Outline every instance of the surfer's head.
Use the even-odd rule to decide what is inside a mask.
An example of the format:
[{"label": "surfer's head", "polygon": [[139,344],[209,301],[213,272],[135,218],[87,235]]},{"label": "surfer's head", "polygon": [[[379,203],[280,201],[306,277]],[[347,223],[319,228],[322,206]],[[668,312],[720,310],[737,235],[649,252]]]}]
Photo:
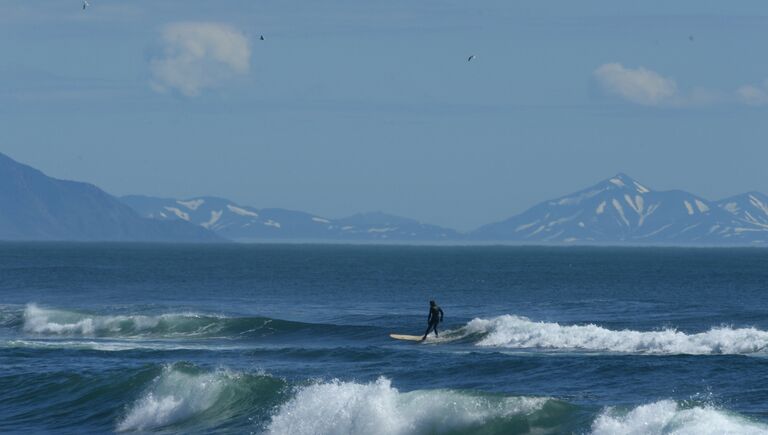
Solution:
[{"label": "surfer's head", "polygon": [[435,306],[436,304],[437,303],[433,300],[430,300],[430,306]]}]

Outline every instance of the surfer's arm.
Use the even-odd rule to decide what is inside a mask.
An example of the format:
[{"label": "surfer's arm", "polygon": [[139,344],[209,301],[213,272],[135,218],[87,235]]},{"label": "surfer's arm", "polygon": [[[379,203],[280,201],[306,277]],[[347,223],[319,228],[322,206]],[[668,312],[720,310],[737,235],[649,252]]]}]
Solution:
[{"label": "surfer's arm", "polygon": [[443,318],[444,314],[442,309],[439,309],[439,315],[440,313],[439,321],[442,322],[443,320]]}]

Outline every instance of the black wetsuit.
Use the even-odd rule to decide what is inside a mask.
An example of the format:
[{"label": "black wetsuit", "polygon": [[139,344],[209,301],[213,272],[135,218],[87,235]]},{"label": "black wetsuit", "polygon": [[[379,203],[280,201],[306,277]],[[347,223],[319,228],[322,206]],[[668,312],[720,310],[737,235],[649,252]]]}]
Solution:
[{"label": "black wetsuit", "polygon": [[434,330],[435,336],[439,336],[437,328],[438,324],[442,321],[443,317],[443,311],[438,305],[434,305],[430,307],[428,319],[428,327],[422,339],[422,340],[426,339],[427,335]]}]

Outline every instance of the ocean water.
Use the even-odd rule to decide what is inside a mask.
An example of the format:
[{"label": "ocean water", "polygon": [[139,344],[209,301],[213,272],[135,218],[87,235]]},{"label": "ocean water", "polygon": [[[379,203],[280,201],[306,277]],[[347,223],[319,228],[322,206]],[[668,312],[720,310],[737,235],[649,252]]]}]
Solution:
[{"label": "ocean water", "polygon": [[[459,434],[768,434],[768,250],[728,249],[442,247],[277,245],[186,246],[119,244],[0,244],[0,433],[79,433]],[[446,313],[439,337],[415,344],[390,340],[388,333],[422,334],[430,299],[436,299]]]}]

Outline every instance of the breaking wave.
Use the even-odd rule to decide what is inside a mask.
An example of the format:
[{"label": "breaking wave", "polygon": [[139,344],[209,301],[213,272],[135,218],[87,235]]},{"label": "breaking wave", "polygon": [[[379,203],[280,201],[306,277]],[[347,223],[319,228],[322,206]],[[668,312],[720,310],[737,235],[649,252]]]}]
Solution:
[{"label": "breaking wave", "polygon": [[263,372],[244,372],[223,368],[205,369],[185,362],[114,370],[86,375],[74,372],[49,373],[30,379],[26,373],[0,379],[0,402],[35,404],[34,410],[27,407],[5,414],[7,427],[34,419],[57,419],[65,412],[69,417],[66,428],[75,428],[102,423],[105,431],[183,433],[262,433],[271,435],[379,434],[413,435],[430,434],[551,434],[572,433],[648,435],[768,434],[768,426],[731,411],[706,404],[665,400],[629,408],[607,407],[599,411],[547,397],[513,396],[473,391],[446,389],[398,390],[386,376],[370,382],[333,380],[290,382]]},{"label": "breaking wave", "polygon": [[481,431],[485,433],[527,433],[536,426],[548,433],[556,428],[563,417],[552,420],[552,416],[565,415],[572,406],[551,399],[530,397],[510,397],[453,390],[420,390],[404,393],[393,387],[390,380],[382,377],[371,383],[344,382],[337,380],[290,386],[283,380],[264,374],[247,374],[221,369],[205,372],[184,364],[167,365],[137,399],[128,407],[116,427],[116,431],[184,430],[193,428],[211,430],[221,425],[230,424],[233,418],[246,416],[250,429],[274,435],[291,434],[419,434]]},{"label": "breaking wave", "polygon": [[170,338],[181,337],[236,337],[252,335],[269,335],[281,331],[296,330],[305,324],[259,317],[232,318],[223,316],[190,312],[184,313],[167,313],[155,315],[131,314],[103,315],[56,309],[43,308],[33,304],[28,304],[22,313],[22,327],[25,332],[43,335],[101,337],[166,337]]},{"label": "breaking wave", "polygon": [[213,426],[230,418],[249,413],[256,409],[266,410],[272,405],[271,401],[278,400],[280,396],[279,391],[285,385],[282,380],[262,374],[247,374],[221,369],[207,373],[187,364],[174,364],[165,367],[160,375],[156,377],[140,398],[133,403],[117,425],[117,431],[141,431],[171,427],[181,428],[193,425]]},{"label": "breaking wave", "polygon": [[421,390],[403,393],[392,387],[390,379],[382,378],[370,383],[362,383],[334,381],[306,386],[298,390],[295,396],[277,411],[267,428],[268,434],[420,434],[466,432],[481,430],[485,433],[527,433],[536,423],[537,413],[543,412],[549,401],[553,402],[550,408],[557,408],[556,401],[546,398],[524,397],[509,397],[474,394],[452,390]]},{"label": "breaking wave", "polygon": [[512,348],[529,348],[651,354],[690,354],[695,355],[724,354],[751,354],[765,351],[768,347],[768,332],[752,328],[743,328],[717,327],[701,333],[689,334],[673,329],[654,331],[612,330],[592,324],[586,325],[561,325],[557,323],[532,321],[526,318],[512,315],[504,315],[489,319],[475,318],[459,330],[446,334],[453,340],[465,338],[474,339],[477,346]]},{"label": "breaking wave", "polygon": [[687,408],[671,400],[665,400],[645,405],[639,406],[627,412],[620,412],[613,408],[606,409],[596,418],[592,425],[592,435],[611,435],[615,434],[638,435],[713,435],[728,434],[751,435],[763,435],[768,434],[768,426],[757,422],[751,421],[742,416],[709,406],[696,406]]}]

